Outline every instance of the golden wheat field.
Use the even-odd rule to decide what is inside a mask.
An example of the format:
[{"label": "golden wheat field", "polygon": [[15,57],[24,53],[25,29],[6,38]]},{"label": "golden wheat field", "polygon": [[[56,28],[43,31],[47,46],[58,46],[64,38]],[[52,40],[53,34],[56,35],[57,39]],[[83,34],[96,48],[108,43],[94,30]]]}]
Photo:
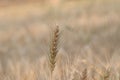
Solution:
[{"label": "golden wheat field", "polygon": [[0,80],[120,80],[120,0],[0,0]]}]

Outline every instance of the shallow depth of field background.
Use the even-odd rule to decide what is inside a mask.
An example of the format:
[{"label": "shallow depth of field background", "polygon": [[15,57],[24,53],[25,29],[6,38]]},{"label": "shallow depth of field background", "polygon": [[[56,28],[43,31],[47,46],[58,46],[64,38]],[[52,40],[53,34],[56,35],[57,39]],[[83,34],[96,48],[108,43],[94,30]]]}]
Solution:
[{"label": "shallow depth of field background", "polygon": [[57,60],[56,67],[54,73],[54,80],[80,80],[80,76],[82,71],[86,68],[88,69],[88,76],[90,80],[93,74],[98,79],[102,76],[105,69],[111,68],[111,75],[112,73],[111,79],[116,80],[120,80],[120,42],[120,0],[0,0],[0,80],[49,80],[49,74],[48,61],[49,47],[52,34],[51,34],[57,24],[59,27],[61,32],[60,37],[59,48],[58,46],[59,52],[57,56]]}]

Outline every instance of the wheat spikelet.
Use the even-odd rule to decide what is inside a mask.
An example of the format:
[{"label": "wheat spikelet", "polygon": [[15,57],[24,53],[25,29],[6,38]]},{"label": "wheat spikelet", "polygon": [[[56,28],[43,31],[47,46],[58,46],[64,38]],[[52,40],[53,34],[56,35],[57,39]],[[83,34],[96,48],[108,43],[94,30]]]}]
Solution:
[{"label": "wheat spikelet", "polygon": [[58,52],[58,47],[59,33],[59,27],[57,26],[53,34],[53,37],[50,48],[50,52],[49,59],[50,67],[51,75],[53,73],[55,66],[56,60],[55,59]]},{"label": "wheat spikelet", "polygon": [[88,80],[87,77],[87,69],[83,69],[85,70],[82,72],[81,80]]}]

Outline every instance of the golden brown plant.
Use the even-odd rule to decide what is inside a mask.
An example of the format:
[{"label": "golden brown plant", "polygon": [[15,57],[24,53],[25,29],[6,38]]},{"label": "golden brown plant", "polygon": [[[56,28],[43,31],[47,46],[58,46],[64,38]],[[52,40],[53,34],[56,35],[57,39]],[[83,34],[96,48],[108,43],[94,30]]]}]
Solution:
[{"label": "golden brown plant", "polygon": [[55,66],[56,60],[55,59],[58,52],[58,47],[59,33],[59,27],[57,26],[53,34],[53,37],[50,48],[50,52],[49,59],[50,67],[51,75],[53,73]]}]

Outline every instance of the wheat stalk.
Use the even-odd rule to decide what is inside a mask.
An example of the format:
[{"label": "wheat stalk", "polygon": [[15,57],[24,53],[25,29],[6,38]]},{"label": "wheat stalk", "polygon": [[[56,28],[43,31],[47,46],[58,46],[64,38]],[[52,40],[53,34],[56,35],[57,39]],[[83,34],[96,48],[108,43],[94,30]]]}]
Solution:
[{"label": "wheat stalk", "polygon": [[52,43],[51,41],[50,49],[50,53],[49,57],[50,69],[52,75],[55,67],[56,60],[55,59],[58,52],[58,47],[59,33],[59,27],[57,26],[53,34]]}]

